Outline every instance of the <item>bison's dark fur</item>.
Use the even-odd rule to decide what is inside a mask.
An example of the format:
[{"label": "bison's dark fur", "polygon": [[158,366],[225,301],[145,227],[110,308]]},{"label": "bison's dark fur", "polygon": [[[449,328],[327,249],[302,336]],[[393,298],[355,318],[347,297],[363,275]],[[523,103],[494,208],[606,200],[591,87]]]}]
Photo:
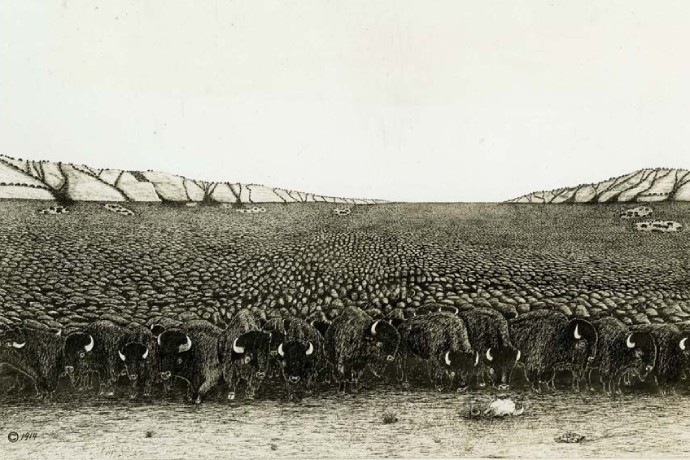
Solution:
[{"label": "bison's dark fur", "polygon": [[218,355],[218,345],[221,329],[207,321],[201,320],[187,321],[178,328],[172,328],[165,331],[158,337],[160,368],[162,378],[166,380],[173,376],[184,380],[188,383],[189,395],[193,403],[200,403],[203,396],[220,381],[222,373],[221,365]]},{"label": "bison's dark fur", "polygon": [[[288,388],[288,397],[291,397],[296,390],[311,389],[314,380],[320,370],[325,366],[325,362],[323,338],[318,330],[304,320],[297,318],[292,318],[289,322],[284,335],[276,349],[282,370],[282,374]],[[270,348],[272,354],[274,349]]]},{"label": "bison's dark fur", "polygon": [[653,374],[662,394],[675,393],[675,388],[681,379],[690,362],[690,333],[681,331],[677,326],[669,324],[651,324],[649,325],[639,325],[631,326],[631,330],[647,332],[653,336],[657,347],[657,358],[653,370]]},{"label": "bison's dark fur", "polygon": [[333,322],[326,332],[325,340],[326,356],[334,370],[334,377],[341,385],[341,390],[345,390],[345,385],[350,383],[355,389],[366,367],[376,376],[380,376],[386,364],[393,361],[398,348],[400,337],[396,329],[384,320],[375,320],[360,309],[355,307],[347,307]]},{"label": "bison's dark fur", "polygon": [[480,386],[483,386],[484,379],[487,375],[490,382],[501,390],[505,390],[509,388],[511,377],[516,363],[520,357],[520,353],[511,341],[508,323],[504,316],[495,310],[484,308],[477,308],[472,310],[466,310],[458,313],[465,323],[473,350],[479,354],[480,365],[478,371]]},{"label": "bison's dark fur", "polygon": [[[80,375],[82,388],[90,388],[92,376],[95,372],[99,377],[99,393],[109,396],[114,396],[115,386],[120,373],[124,368],[118,356],[119,351],[130,331],[124,327],[110,320],[98,320],[85,327],[82,333],[93,338],[93,346],[90,352],[83,354],[79,348],[70,348],[67,357],[66,365],[88,370]],[[76,342],[81,343],[84,339],[77,337]]]},{"label": "bison's dark fur", "polygon": [[133,324],[128,327],[128,331],[121,344],[118,355],[122,362],[123,372],[129,379],[134,391],[133,395],[142,394],[150,397],[152,386],[160,377],[159,360],[159,352],[156,338],[149,328],[137,324]]},{"label": "bison's dark fur", "polygon": [[270,333],[260,331],[261,327],[254,315],[248,310],[241,310],[234,316],[220,336],[218,347],[218,352],[223,371],[223,376],[229,388],[228,399],[235,399],[238,385],[244,382],[246,385],[246,397],[253,398],[269,369],[269,350],[271,338]]},{"label": "bison's dark fur", "polygon": [[[592,323],[598,334],[598,342],[594,365],[599,370],[600,379],[607,394],[621,394],[621,381],[624,375],[631,373],[642,380],[654,369],[657,353],[657,349],[654,338],[650,333],[641,331],[632,331],[621,321],[612,317],[606,317]],[[589,373],[591,386],[592,368]]]},{"label": "bison's dark fur", "polygon": [[32,329],[25,327],[18,327],[4,331],[1,335],[0,362],[6,364],[30,378],[33,382],[38,395],[42,397],[53,393],[57,387],[59,376],[64,372],[64,338],[56,331]]},{"label": "bison's dark fur", "polygon": [[449,389],[454,382],[461,387],[467,387],[479,358],[472,348],[464,321],[457,316],[445,313],[429,313],[406,320],[399,328],[401,339],[401,354],[399,360],[403,383],[407,387],[409,370],[409,357],[415,357],[426,361],[430,378],[433,384],[440,390],[443,385],[443,379],[447,377]]},{"label": "bison's dark fur", "polygon": [[[573,374],[574,388],[584,376],[587,365],[593,360],[596,352],[597,338],[596,330],[588,321],[577,318],[569,320],[565,314],[551,310],[537,310],[522,315],[509,321],[510,336],[513,344],[522,352],[526,378],[531,384],[534,391],[540,392],[542,383],[549,385],[553,388],[556,371],[560,369],[570,370]],[[576,330],[580,339],[575,337]]]}]

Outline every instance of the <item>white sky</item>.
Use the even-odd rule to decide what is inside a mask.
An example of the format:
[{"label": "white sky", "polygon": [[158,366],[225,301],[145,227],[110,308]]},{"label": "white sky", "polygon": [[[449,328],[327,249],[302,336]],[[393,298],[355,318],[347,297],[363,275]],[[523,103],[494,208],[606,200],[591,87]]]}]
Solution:
[{"label": "white sky", "polygon": [[492,1],[366,0],[362,1],[36,0],[1,0],[0,5],[0,153],[23,158],[70,161],[101,167],[161,170],[200,179],[259,183],[331,195],[413,201],[501,201],[532,191],[596,181],[644,167],[690,167],[690,1],[674,1]]}]

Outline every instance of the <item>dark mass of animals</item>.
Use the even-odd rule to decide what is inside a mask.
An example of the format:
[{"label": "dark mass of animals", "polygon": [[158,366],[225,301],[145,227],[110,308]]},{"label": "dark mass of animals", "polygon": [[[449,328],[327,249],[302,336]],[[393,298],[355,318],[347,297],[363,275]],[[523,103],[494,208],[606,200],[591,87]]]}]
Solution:
[{"label": "dark mass of animals", "polygon": [[229,400],[260,397],[262,387],[269,384],[282,388],[283,398],[296,399],[322,391],[355,392],[379,380],[405,388],[430,386],[440,391],[463,391],[473,388],[493,388],[504,391],[516,386],[526,386],[535,392],[553,391],[566,380],[574,391],[601,391],[614,396],[639,383],[647,382],[646,390],[667,394],[675,392],[690,364],[690,331],[682,325],[662,324],[630,326],[611,316],[591,321],[546,308],[508,317],[490,308],[463,309],[433,304],[414,309],[398,309],[383,317],[376,311],[347,306],[331,321],[323,317],[305,319],[275,315],[266,321],[243,309],[222,326],[203,320],[183,321],[164,317],[153,319],[147,324],[121,323],[101,318],[78,330],[66,332],[19,325],[1,331],[0,363],[16,372],[16,387],[33,387],[40,397],[50,397],[57,392],[91,392],[108,398],[126,394],[133,399],[169,395],[174,387],[186,389],[187,400],[198,404],[213,390]]}]

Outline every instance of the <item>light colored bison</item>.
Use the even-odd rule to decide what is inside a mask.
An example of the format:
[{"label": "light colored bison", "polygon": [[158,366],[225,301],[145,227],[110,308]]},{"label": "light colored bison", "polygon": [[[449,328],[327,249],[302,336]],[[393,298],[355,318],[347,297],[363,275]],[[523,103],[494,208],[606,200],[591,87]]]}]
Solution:
[{"label": "light colored bison", "polygon": [[620,219],[634,219],[647,217],[653,214],[653,209],[647,206],[640,206],[625,210],[620,213]]},{"label": "light colored bison", "polygon": [[683,226],[681,223],[674,221],[662,221],[650,221],[638,222],[634,224],[634,229],[639,232],[648,232],[671,233],[679,232],[683,230]]}]

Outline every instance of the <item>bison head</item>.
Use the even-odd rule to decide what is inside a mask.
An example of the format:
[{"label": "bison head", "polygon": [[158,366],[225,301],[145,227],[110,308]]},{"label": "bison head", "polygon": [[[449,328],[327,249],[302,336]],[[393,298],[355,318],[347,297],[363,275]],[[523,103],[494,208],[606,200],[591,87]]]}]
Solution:
[{"label": "bison head", "polygon": [[684,359],[685,366],[688,366],[690,363],[690,333],[683,333],[678,343],[678,345]]},{"label": "bison head", "polygon": [[118,350],[118,356],[124,367],[124,372],[128,377],[131,383],[134,384],[138,381],[142,381],[152,367],[154,359],[148,346],[140,343],[132,342],[125,345],[122,349]]},{"label": "bison head", "polygon": [[488,373],[489,379],[494,386],[498,387],[499,390],[505,390],[509,389],[510,382],[513,370],[521,355],[520,351],[511,346],[504,346],[502,347],[493,347],[489,348],[484,352],[482,361]]},{"label": "bison head", "polygon": [[475,352],[453,351],[448,351],[443,354],[441,361],[442,367],[454,380],[455,386],[463,388],[467,387],[473,374],[474,374],[476,366],[479,364],[480,360],[479,354]]},{"label": "bison head", "polygon": [[247,389],[247,395],[251,398],[255,394],[270,369],[270,347],[272,334],[261,331],[251,331],[241,335],[233,340],[232,347],[231,362],[239,363],[239,370],[240,374],[245,381],[249,382]]},{"label": "bison head", "polygon": [[585,367],[594,360],[596,353],[598,339],[598,335],[593,325],[589,322],[581,318],[577,318],[569,321],[566,328],[566,335],[564,343],[571,357],[571,361],[574,371],[584,371]]},{"label": "bison head", "polygon": [[296,384],[304,380],[316,370],[317,354],[315,345],[311,342],[295,341],[291,341],[279,344],[277,350],[282,369],[282,373],[285,380],[288,384]]},{"label": "bison head", "polygon": [[631,366],[640,379],[644,381],[652,371],[655,365],[657,353],[657,347],[653,337],[649,332],[636,331],[628,334],[625,339],[625,346],[624,350],[628,353],[630,357]]},{"label": "bison head", "polygon": [[38,391],[44,393],[52,393],[57,387],[59,376],[64,370],[64,339],[61,335],[61,331],[38,330],[21,327],[6,331],[1,335],[2,345],[2,360],[6,363],[33,379]]},{"label": "bison head", "polygon": [[380,319],[375,321],[364,330],[364,339],[368,346],[367,356],[368,360],[369,368],[376,377],[380,376],[387,364],[394,361],[400,341],[400,335],[396,328],[384,320]]},{"label": "bison head", "polygon": [[165,380],[169,379],[171,375],[175,375],[187,378],[194,368],[193,356],[189,352],[195,344],[186,333],[177,329],[169,329],[164,332],[158,337],[157,341],[159,348],[159,356],[161,377]]},{"label": "bison head", "polygon": [[92,365],[92,353],[95,343],[94,338],[89,334],[81,332],[76,332],[67,336],[65,340],[64,355],[64,370],[74,385],[76,375],[77,376],[89,371]]}]

